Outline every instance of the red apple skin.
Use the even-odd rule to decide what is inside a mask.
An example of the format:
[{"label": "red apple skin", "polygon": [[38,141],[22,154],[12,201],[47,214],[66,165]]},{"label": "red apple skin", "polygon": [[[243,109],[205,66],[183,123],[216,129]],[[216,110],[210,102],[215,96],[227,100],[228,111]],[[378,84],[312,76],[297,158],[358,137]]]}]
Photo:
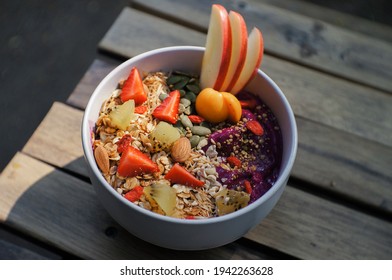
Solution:
[{"label": "red apple skin", "polygon": [[246,56],[247,50],[247,43],[248,39],[247,28],[245,21],[242,16],[238,13],[230,10],[229,17],[230,22],[232,37],[232,50],[230,62],[227,74],[224,82],[219,91],[229,91],[233,87],[239,76],[245,63]]},{"label": "red apple skin", "polygon": [[231,57],[232,39],[229,17],[225,8],[218,4],[213,4],[212,8],[206,44],[206,49],[203,57],[200,81],[201,87],[205,88],[209,87],[214,88],[220,88],[223,83],[228,70]]},{"label": "red apple skin", "polygon": [[234,95],[241,91],[250,81],[256,74],[258,69],[260,66],[262,61],[264,49],[264,44],[262,34],[259,29],[253,28],[248,38],[248,44],[247,53],[245,61],[245,64],[239,77],[233,86],[230,91]]}]

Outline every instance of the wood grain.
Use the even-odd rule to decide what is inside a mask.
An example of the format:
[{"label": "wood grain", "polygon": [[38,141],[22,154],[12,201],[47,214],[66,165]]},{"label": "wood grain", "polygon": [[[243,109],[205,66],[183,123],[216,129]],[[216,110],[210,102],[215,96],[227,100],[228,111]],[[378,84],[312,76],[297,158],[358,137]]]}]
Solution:
[{"label": "wood grain", "polygon": [[114,69],[117,64],[110,63],[99,59],[95,59],[89,69],[82,78],[74,90],[70,95],[67,100],[67,104],[69,104],[78,108],[83,109],[85,108],[87,104],[90,97],[98,85],[107,74]]},{"label": "wood grain", "polygon": [[[390,166],[392,165],[392,148],[357,136],[348,132],[330,127],[301,117],[297,117],[297,122],[299,138],[299,146],[296,161],[292,172],[293,176],[310,183],[320,188],[340,195],[382,210],[392,214],[392,195]],[[54,103],[53,107],[23,149],[25,153],[56,166],[86,176],[87,172],[83,158],[83,153],[80,147],[80,134],[79,134],[82,112],[60,103]],[[63,135],[62,130],[70,131],[72,141],[65,139],[59,139],[59,135]]]},{"label": "wood grain", "polygon": [[390,26],[386,25],[360,17],[335,10],[312,3],[308,1],[298,0],[247,0],[248,3],[253,3],[262,2],[262,3],[274,6],[299,14],[309,17],[314,18],[351,31],[360,33],[369,37],[372,37],[389,42],[392,42],[392,29]]},{"label": "wood grain", "polygon": [[[385,93],[312,70],[284,60],[265,55],[261,69],[274,79],[288,97],[296,115],[300,116],[353,133],[359,136],[387,145],[392,146],[392,113],[392,96]],[[107,34],[104,40],[106,48],[113,53],[120,53],[128,57],[133,56],[141,52],[138,41],[130,39],[138,35],[139,29],[132,28],[137,24],[141,25],[145,33],[158,34],[161,26],[149,23],[149,19],[144,17],[136,18],[132,15],[139,13],[131,9],[126,8]],[[190,45],[194,41],[178,33],[171,36],[174,44],[180,38]],[[158,36],[150,39],[149,48],[157,48],[161,47],[161,40]],[[129,32],[128,40],[124,39],[122,34],[125,29]]]},{"label": "wood grain", "polygon": [[[320,20],[294,13],[290,11],[255,1],[233,1],[226,0],[213,2],[223,4],[227,10],[234,10],[241,13],[250,28],[254,26],[259,27],[263,34],[266,52],[282,58],[336,75],[392,93],[392,65],[388,62],[392,61],[392,47],[391,43],[369,37],[334,26]],[[198,29],[207,29],[211,5],[211,1],[151,0],[134,0],[132,4],[140,9],[172,19],[177,19],[182,23],[186,22],[191,26],[198,26]]]},{"label": "wood grain", "polygon": [[82,158],[83,154],[81,139],[81,125],[83,112],[79,110],[59,102],[55,102],[44,119],[24,147],[23,151],[34,157],[68,170],[81,174],[87,174],[84,162]]},{"label": "wood grain", "polygon": [[131,57],[153,49],[172,46],[192,45],[197,46],[204,46],[205,34],[186,28],[182,26],[173,24],[170,22],[151,15],[133,10],[134,9],[125,8],[116,20],[99,44],[100,49],[111,52],[115,46],[117,56]]},{"label": "wood grain", "polygon": [[126,231],[113,220],[99,202],[91,185],[22,153],[18,152],[0,176],[0,221],[26,234],[53,246],[84,259],[265,259],[277,257],[260,250],[256,247],[252,249],[240,243],[234,243],[215,249],[193,252],[180,252],[161,248],[147,243],[133,236]]},{"label": "wood grain", "polygon": [[[8,197],[15,197],[4,202],[3,195],[0,199],[0,221],[43,241],[82,258],[93,259],[146,259],[157,258],[204,259],[259,258],[264,257],[263,252],[250,250],[250,254],[245,255],[237,253],[246,251],[250,248],[239,248],[236,243],[216,249],[197,252],[177,252],[160,248],[146,243],[132,236],[111,219],[99,203],[90,185],[28,156],[18,153],[0,176],[0,191]],[[287,187],[280,201],[268,217],[259,225],[245,236],[249,239],[301,258],[310,259],[389,259],[392,255],[392,224],[293,188]]]}]

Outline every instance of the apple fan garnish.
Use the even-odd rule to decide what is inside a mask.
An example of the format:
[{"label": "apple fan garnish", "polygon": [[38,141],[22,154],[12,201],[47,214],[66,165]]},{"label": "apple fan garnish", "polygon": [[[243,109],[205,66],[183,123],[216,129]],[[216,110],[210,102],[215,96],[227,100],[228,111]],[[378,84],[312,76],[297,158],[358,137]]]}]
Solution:
[{"label": "apple fan garnish", "polygon": [[214,4],[212,7],[206,43],[206,49],[203,57],[200,78],[200,84],[202,88],[212,88],[215,90],[229,92],[234,95],[241,91],[254,76],[261,63],[264,49],[263,38],[260,30],[254,27],[248,37],[246,24],[242,16],[237,13],[232,11],[228,14],[225,8],[218,4]]}]

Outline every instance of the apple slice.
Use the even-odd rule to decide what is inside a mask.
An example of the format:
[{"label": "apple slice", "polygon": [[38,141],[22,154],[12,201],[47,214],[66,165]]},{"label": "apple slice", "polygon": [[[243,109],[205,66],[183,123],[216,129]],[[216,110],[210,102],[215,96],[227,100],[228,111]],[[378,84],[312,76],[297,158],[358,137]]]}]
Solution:
[{"label": "apple slice", "polygon": [[228,70],[230,61],[232,44],[230,23],[227,11],[222,5],[214,4],[212,7],[206,43],[206,47],[202,62],[200,80],[200,84],[202,88],[220,88],[223,83]]},{"label": "apple slice", "polygon": [[236,94],[243,89],[246,85],[254,76],[257,72],[262,60],[264,47],[263,39],[262,34],[258,28],[254,27],[249,35],[248,40],[247,52],[244,66],[237,80],[231,89],[226,90],[232,93],[232,94]]},{"label": "apple slice", "polygon": [[247,45],[248,37],[246,24],[243,18],[239,13],[230,10],[229,15],[232,37],[232,49],[230,62],[227,74],[221,88],[216,90],[223,91],[228,91],[228,89],[233,87],[239,76],[243,68],[245,62],[247,50]]}]

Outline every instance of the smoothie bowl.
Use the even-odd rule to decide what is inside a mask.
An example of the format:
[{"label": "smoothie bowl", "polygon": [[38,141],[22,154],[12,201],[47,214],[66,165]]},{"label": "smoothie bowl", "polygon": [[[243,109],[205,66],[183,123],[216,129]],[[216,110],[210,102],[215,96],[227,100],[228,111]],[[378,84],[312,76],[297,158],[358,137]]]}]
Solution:
[{"label": "smoothie bowl", "polygon": [[[242,73],[232,73],[229,81],[220,78],[223,67],[205,67],[225,62],[214,61],[219,54],[209,52],[217,49],[210,46],[208,37],[206,47],[182,46],[157,49],[134,57],[121,64],[105,77],[93,93],[86,108],[82,124],[82,143],[92,183],[99,199],[113,218],[129,232],[146,241],[167,248],[183,250],[199,250],[221,246],[240,238],[267,216],[279,199],[286,185],[295,159],[297,147],[297,133],[294,115],[282,91],[265,73],[257,68],[258,61],[247,61],[257,70],[248,72],[251,77],[244,85],[229,82],[237,77],[240,82]],[[219,20],[223,8],[215,5],[213,9]],[[250,42],[260,46],[256,32]],[[228,88],[232,93],[224,91],[219,88]],[[228,70],[223,76],[229,77]]]}]

